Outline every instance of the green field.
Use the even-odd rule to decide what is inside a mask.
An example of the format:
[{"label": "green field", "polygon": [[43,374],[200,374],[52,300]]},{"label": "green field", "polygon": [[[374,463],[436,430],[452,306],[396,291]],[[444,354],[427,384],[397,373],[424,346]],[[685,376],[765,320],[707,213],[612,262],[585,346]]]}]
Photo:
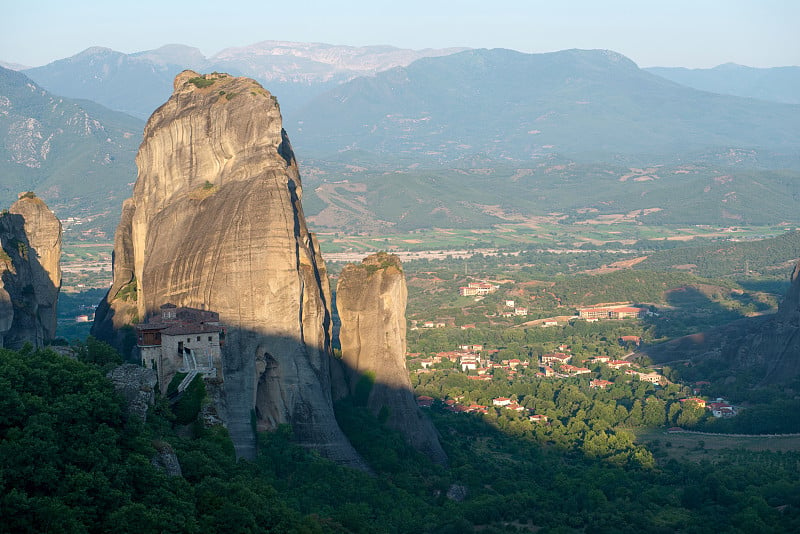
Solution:
[{"label": "green field", "polygon": [[693,240],[751,240],[781,235],[787,231],[786,226],[748,226],[721,228],[704,225],[692,226],[650,226],[629,222],[617,222],[605,224],[562,224],[550,217],[535,222],[498,224],[489,229],[440,228],[373,235],[346,235],[342,233],[325,232],[317,234],[323,252],[334,252],[413,251],[481,249],[492,248],[508,250],[517,250],[534,248],[559,249],[595,248],[610,244],[624,249],[644,240],[654,240],[653,249],[667,244],[657,242],[661,240],[675,246],[693,245]]},{"label": "green field", "polygon": [[750,451],[757,452],[768,451],[777,452],[800,451],[800,435],[790,434],[783,436],[740,436],[720,434],[678,433],[665,432],[662,428],[639,432],[636,442],[645,445],[658,460],[667,461],[673,459],[680,461],[685,460],[697,462],[704,461],[712,461],[719,457],[721,453],[732,451]]}]

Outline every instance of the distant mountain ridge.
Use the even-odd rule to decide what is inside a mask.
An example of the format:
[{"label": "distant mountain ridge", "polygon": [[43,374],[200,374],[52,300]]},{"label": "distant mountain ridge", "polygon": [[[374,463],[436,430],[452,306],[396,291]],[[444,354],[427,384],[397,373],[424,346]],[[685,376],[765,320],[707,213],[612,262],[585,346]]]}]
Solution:
[{"label": "distant mountain ridge", "polygon": [[[50,92],[69,98],[79,98],[91,100],[109,108],[124,112],[145,120],[171,94],[172,82],[176,73],[191,67],[197,58],[187,46],[181,55],[172,47],[168,47],[165,54],[162,49],[148,53],[128,55],[106,48],[92,47],[72,57],[56,61],[47,65],[22,71]],[[172,63],[181,59],[185,61],[180,64]]]},{"label": "distant mountain ridge", "polygon": [[32,67],[16,63],[4,61],[0,60],[0,67],[7,68],[5,69],[13,70],[17,71],[27,69]]},{"label": "distant mountain ridge", "polygon": [[644,70],[688,87],[716,93],[789,104],[800,104],[800,67],[792,66],[765,68],[756,68],[729,63],[709,69],[690,69],[679,67],[670,68],[664,67],[651,67]]},{"label": "distant mountain ridge", "polygon": [[310,43],[264,41],[249,46],[224,49],[214,56],[206,57],[196,48],[178,44],[166,45],[154,50],[126,54],[102,47],[92,47],[76,55],[42,66],[24,70],[25,74],[53,93],[68,97],[89,99],[111,108],[145,119],[171,94],[173,77],[185,69],[207,72],[216,71],[255,78],[271,90],[280,100],[284,111],[298,107],[333,86],[359,76],[372,74],[398,66],[406,65],[420,58],[454,53],[465,49],[427,49],[418,51],[384,46],[355,47]]},{"label": "distant mountain ridge", "polygon": [[211,63],[244,65],[256,77],[269,81],[304,81],[309,83],[351,79],[357,76],[368,75],[398,67],[407,65],[421,58],[443,56],[467,50],[467,48],[426,49],[418,50],[402,49],[390,46],[369,46],[359,47],[335,45],[319,43],[303,43],[279,41],[264,41],[249,46],[224,49],[209,59]]},{"label": "distant mountain ridge", "polygon": [[[587,213],[628,214],[640,209],[647,222],[720,224],[736,221],[763,225],[796,220],[797,172],[800,168],[800,107],[694,90],[645,71],[623,55],[608,50],[568,50],[545,54],[526,54],[509,50],[468,50],[444,56],[424,57],[412,63],[346,81],[329,73],[371,69],[408,59],[408,52],[387,47],[348,47],[267,41],[254,46],[222,51],[216,57],[243,62],[241,68],[263,68],[272,81],[263,85],[278,99],[285,126],[298,153],[307,182],[305,209],[317,225],[361,231],[462,226],[483,227],[525,215],[559,212],[580,220],[591,218]],[[141,109],[157,107],[160,91],[172,92],[171,70],[208,61],[197,48],[170,45],[130,55],[96,47],[36,71],[82,95],[90,93],[135,104]],[[129,152],[129,174],[108,179],[111,202],[124,198],[135,174],[132,148]],[[93,203],[76,202],[107,213],[105,198]],[[235,68],[207,65],[205,70],[239,74]],[[85,189],[88,183],[79,181],[62,188]],[[61,214],[58,202],[39,192]],[[82,109],[89,111],[96,105],[81,101]],[[11,187],[9,195],[31,187]],[[364,188],[364,195],[353,195],[356,187]],[[653,168],[639,175],[632,170]],[[87,160],[72,158],[69,165]]]},{"label": "distant mountain ridge", "polygon": [[709,149],[747,148],[796,154],[800,141],[800,106],[766,102],[704,92],[679,85],[642,70],[624,56],[607,50],[568,50],[544,54],[528,54],[502,49],[484,49],[425,59],[369,77],[356,78],[320,96],[299,112],[295,142],[317,157],[352,150],[451,161],[478,154],[503,160],[525,160],[550,154],[579,155],[595,159],[601,154],[676,154]]}]

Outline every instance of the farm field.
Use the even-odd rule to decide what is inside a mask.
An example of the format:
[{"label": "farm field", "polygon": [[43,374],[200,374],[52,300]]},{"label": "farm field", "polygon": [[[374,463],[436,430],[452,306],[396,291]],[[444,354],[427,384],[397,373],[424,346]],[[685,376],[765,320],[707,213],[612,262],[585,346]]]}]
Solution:
[{"label": "farm field", "polygon": [[636,442],[644,445],[653,452],[655,457],[664,461],[672,459],[698,462],[703,460],[710,461],[716,459],[722,452],[739,451],[764,452],[762,451],[781,452],[800,451],[800,434],[774,435],[765,435],[761,436],[745,435],[711,434],[687,432],[667,432],[662,429],[652,429],[638,434]]},{"label": "farm field", "polygon": [[113,243],[108,242],[100,243],[65,243],[62,250],[61,268],[62,272],[62,292],[78,292],[93,288],[106,288],[110,286],[112,278],[111,268],[112,260]]},{"label": "farm field", "polygon": [[331,233],[319,233],[318,237],[323,253],[350,252],[368,253],[380,250],[395,252],[402,251],[422,251],[464,249],[510,249],[534,246],[545,249],[572,250],[587,245],[617,245],[621,248],[641,240],[660,240],[688,242],[698,238],[732,240],[764,239],[785,233],[788,228],[781,226],[748,226],[723,228],[704,226],[648,226],[625,222],[591,225],[582,223],[572,224],[562,224],[555,220],[544,220],[528,223],[513,223],[497,225],[490,229],[437,229],[378,235],[343,235]]},{"label": "farm field", "polygon": [[[478,254],[488,255],[505,254],[532,249],[550,253],[586,253],[597,247],[603,247],[607,253],[621,255],[620,260],[631,260],[636,251],[624,248],[642,240],[664,240],[690,245],[694,239],[707,240],[748,241],[786,234],[787,228],[780,226],[749,226],[722,228],[702,226],[686,227],[648,226],[626,223],[591,226],[584,224],[564,225],[554,219],[527,224],[504,224],[486,230],[454,229],[439,229],[379,235],[344,235],[328,233],[319,234],[318,238],[325,260],[329,262],[357,262],[370,253],[383,250],[395,253],[404,261],[423,259],[431,260],[468,257]],[[94,243],[65,243],[62,256],[63,291],[79,291],[85,288],[108,287],[111,281],[111,254],[114,244],[106,241]]]}]

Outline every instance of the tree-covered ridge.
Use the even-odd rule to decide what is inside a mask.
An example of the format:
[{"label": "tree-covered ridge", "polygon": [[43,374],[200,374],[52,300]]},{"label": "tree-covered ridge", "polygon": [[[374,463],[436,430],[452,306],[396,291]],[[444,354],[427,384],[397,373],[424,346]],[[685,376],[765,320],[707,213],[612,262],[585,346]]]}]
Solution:
[{"label": "tree-covered ridge", "polygon": [[[620,335],[638,335],[648,342],[694,333],[744,317],[774,311],[784,288],[782,284],[763,288],[757,284],[740,284],[728,279],[714,280],[679,271],[620,270],[598,274],[549,275],[536,265],[504,268],[496,262],[525,262],[520,258],[485,257],[464,261],[450,260],[437,267],[431,262],[407,262],[405,266],[409,290],[408,312],[412,328],[409,338],[411,352],[449,350],[462,343],[482,343],[504,346],[513,341],[529,344],[552,341],[555,336],[571,337],[573,332],[583,332],[587,329],[616,328],[622,324],[587,326],[585,321],[574,319],[580,308],[606,303],[630,303],[648,311],[644,320]],[[473,280],[495,280],[500,288],[491,294],[477,298],[459,296],[458,288]],[[424,324],[431,321],[456,328],[425,330]],[[519,306],[526,310],[524,316],[506,316]],[[558,320],[558,326],[542,328],[544,319]],[[559,260],[567,262],[566,255],[552,254]],[[513,302],[514,308],[507,307],[507,302]],[[471,274],[463,275],[467,267]]]},{"label": "tree-covered ridge", "polygon": [[705,245],[697,247],[686,247],[654,252],[633,268],[638,269],[664,271],[677,268],[682,268],[700,276],[712,278],[737,276],[744,277],[763,275],[774,275],[776,265],[781,265],[781,272],[789,272],[791,267],[787,268],[786,264],[800,257],[800,232],[792,231],[773,238],[743,242]]},{"label": "tree-covered ridge", "polygon": [[725,161],[709,161],[703,154],[676,162],[665,157],[637,162],[586,162],[556,154],[510,165],[501,159],[488,158],[469,163],[421,165],[419,161],[347,162],[347,166],[333,161],[316,160],[303,165],[309,177],[305,180],[304,203],[309,219],[317,228],[346,234],[404,232],[438,228],[453,229],[491,229],[500,224],[533,222],[549,217],[561,225],[582,225],[583,233],[591,232],[593,225],[621,225],[632,222],[655,227],[667,225],[684,226],[705,225],[718,228],[736,226],[794,224],[799,222],[794,206],[797,189],[795,163],[776,169],[747,162],[735,164]]}]

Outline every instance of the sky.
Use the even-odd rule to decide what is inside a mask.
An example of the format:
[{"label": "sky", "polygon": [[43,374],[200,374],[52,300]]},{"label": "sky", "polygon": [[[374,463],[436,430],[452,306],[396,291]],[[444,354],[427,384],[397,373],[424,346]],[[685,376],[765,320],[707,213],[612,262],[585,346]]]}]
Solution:
[{"label": "sky", "polygon": [[0,0],[0,60],[34,67],[71,56],[96,45],[128,54],[175,43],[197,47],[208,57],[228,47],[244,46],[267,40],[323,43],[352,46],[387,45],[411,49],[457,47],[506,48],[534,54],[572,48],[609,49],[626,55],[641,67],[664,66],[707,68],[730,62],[755,67],[800,65],[800,1],[794,0],[447,0],[369,0],[309,1],[231,0],[227,2],[198,0]]}]

